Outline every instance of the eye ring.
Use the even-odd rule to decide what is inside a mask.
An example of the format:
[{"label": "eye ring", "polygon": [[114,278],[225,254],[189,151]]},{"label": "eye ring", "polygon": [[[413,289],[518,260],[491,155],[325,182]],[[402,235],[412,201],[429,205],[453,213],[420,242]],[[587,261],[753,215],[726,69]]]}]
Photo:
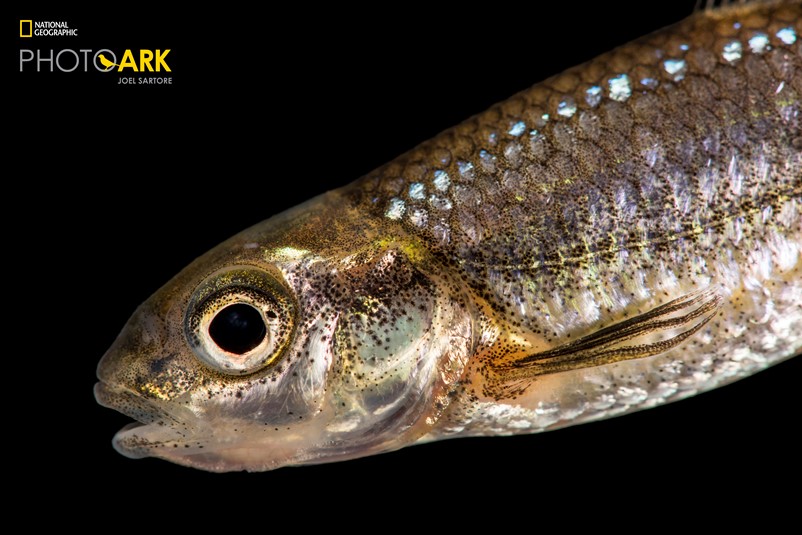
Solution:
[{"label": "eye ring", "polygon": [[188,303],[184,324],[186,339],[197,357],[205,364],[216,371],[229,375],[242,375],[252,373],[269,365],[281,356],[291,340],[296,322],[296,307],[290,291],[277,276],[265,270],[250,266],[234,266],[214,273],[206,278],[195,290]]}]

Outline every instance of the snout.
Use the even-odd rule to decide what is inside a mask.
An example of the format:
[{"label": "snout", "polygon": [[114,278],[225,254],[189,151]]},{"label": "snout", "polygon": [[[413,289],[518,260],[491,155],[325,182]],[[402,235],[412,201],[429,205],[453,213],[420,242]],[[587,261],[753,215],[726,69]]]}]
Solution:
[{"label": "snout", "polygon": [[131,386],[133,378],[147,374],[164,349],[166,337],[164,322],[146,305],[142,305],[135,312],[126,324],[112,345],[103,356],[98,364],[97,375],[102,382],[115,385]]}]

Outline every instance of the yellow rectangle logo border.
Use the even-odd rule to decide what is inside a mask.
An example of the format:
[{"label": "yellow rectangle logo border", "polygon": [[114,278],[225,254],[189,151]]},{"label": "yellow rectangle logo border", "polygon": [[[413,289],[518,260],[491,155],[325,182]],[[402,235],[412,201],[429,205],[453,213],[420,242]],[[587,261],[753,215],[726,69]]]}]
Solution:
[{"label": "yellow rectangle logo border", "polygon": [[[32,37],[32,20],[20,20],[20,37],[27,38],[28,38]],[[29,27],[28,33],[26,34],[23,33],[23,27],[24,23],[28,23]]]}]

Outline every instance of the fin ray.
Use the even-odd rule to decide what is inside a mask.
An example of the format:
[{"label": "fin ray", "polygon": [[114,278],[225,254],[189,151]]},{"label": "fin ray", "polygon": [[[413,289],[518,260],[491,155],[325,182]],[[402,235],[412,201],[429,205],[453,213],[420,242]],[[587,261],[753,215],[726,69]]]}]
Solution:
[{"label": "fin ray", "polygon": [[[682,296],[637,316],[620,322],[563,345],[541,352],[529,355],[507,362],[499,362],[492,365],[497,388],[502,383],[508,384],[500,389],[506,391],[521,392],[538,376],[597,366],[658,355],[676,347],[698,332],[714,317],[722,302],[722,298],[715,287]],[[656,333],[664,333],[684,327],[681,332],[663,340],[628,343]]]}]

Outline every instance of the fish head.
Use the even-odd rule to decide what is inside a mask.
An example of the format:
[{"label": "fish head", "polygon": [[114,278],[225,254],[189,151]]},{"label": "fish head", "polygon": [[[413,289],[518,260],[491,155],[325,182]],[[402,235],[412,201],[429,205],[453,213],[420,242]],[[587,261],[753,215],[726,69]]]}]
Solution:
[{"label": "fish head", "polygon": [[134,458],[151,456],[210,471],[267,470],[284,466],[341,460],[397,449],[417,440],[435,424],[456,390],[473,346],[474,314],[457,281],[447,279],[447,270],[438,269],[433,255],[409,237],[344,209],[338,193],[329,193],[241,233],[194,261],[138,308],[99,364],[95,395],[100,404],[117,410],[138,421],[117,432],[112,443],[119,452]]}]

